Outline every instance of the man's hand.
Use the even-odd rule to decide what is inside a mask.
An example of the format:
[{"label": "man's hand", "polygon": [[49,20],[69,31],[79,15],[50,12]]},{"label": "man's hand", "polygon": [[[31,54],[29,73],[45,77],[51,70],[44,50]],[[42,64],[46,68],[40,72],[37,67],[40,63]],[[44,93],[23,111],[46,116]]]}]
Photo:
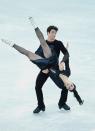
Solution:
[{"label": "man's hand", "polygon": [[59,65],[59,69],[60,71],[64,70],[65,63],[63,62],[62,61]]},{"label": "man's hand", "polygon": [[49,70],[47,69],[41,71],[44,73],[47,74],[49,73]]},{"label": "man's hand", "polygon": [[62,74],[59,75],[59,76],[62,80],[64,83],[66,88],[71,91],[75,88],[73,83],[68,79],[68,77]]}]

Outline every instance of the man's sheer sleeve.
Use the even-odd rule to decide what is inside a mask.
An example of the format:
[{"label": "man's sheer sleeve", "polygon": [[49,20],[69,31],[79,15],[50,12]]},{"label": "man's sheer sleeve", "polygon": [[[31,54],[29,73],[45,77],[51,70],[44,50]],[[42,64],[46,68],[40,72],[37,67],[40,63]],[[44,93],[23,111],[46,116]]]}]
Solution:
[{"label": "man's sheer sleeve", "polygon": [[60,49],[64,55],[61,62],[65,62],[68,58],[69,60],[69,52],[68,51],[61,41],[60,42]]}]

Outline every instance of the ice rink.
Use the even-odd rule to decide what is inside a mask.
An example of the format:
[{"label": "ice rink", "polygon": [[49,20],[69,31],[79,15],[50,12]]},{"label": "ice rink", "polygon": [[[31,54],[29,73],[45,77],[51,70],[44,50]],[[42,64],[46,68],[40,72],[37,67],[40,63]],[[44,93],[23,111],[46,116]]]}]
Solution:
[{"label": "ice rink", "polygon": [[[95,131],[95,60],[95,23],[95,1],[83,0],[85,1],[80,0],[76,1],[77,0],[47,0],[49,1],[42,0],[38,1],[28,0],[21,1],[23,0],[15,1],[17,0],[0,0],[0,38],[6,38],[13,41],[22,46],[34,52],[39,46],[39,42],[31,25],[28,20],[28,16],[33,16],[36,22],[45,35],[45,38],[47,38],[46,29],[49,25],[54,25],[58,26],[59,30],[56,39],[59,39],[64,42],[64,45],[66,45],[66,41],[69,41],[70,64],[72,72],[70,79],[76,83],[78,92],[84,100],[84,105],[80,106],[76,100],[71,92],[69,91],[67,104],[71,107],[71,111],[67,112],[63,110],[58,110],[58,102],[60,95],[61,90],[54,84],[50,78],[48,79],[43,88],[44,95],[44,99],[46,106],[46,111],[35,115],[32,113],[37,104],[36,96],[35,91],[35,82],[39,69],[34,65],[24,56],[18,53],[18,52],[4,44],[0,40],[0,131]],[[60,59],[62,58],[62,54],[60,54]]]}]

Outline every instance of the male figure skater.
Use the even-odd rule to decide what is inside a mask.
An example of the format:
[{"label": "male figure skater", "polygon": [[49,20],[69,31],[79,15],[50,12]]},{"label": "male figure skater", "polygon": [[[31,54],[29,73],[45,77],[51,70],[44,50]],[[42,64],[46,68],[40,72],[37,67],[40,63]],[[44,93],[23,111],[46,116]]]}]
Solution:
[{"label": "male figure skater", "polygon": [[[51,49],[52,50],[54,50],[57,55],[58,60],[59,59],[60,51],[62,52],[64,56],[62,60],[64,63],[68,58],[69,60],[69,54],[67,50],[61,41],[57,40],[56,41],[56,36],[58,29],[56,26],[49,26],[47,29],[47,37],[48,35],[46,42]],[[41,70],[38,75],[36,81],[35,89],[37,98],[38,104],[36,108],[33,112],[35,113],[39,113],[42,109],[43,112],[45,109],[45,107],[43,95],[42,88],[47,79],[48,79],[49,75],[49,70],[47,69],[45,70]],[[70,107],[66,104],[68,93],[68,91],[65,87],[64,90],[62,89],[60,98],[58,104],[59,109],[63,109],[62,108],[66,110],[70,110]],[[35,53],[38,55],[42,56],[43,58],[44,56],[44,54],[41,46],[40,46]],[[35,29],[35,24],[36,26],[35,22],[34,22],[32,17],[29,18],[29,19],[31,23],[34,27]],[[59,66],[58,63],[52,68],[56,68],[54,69],[59,70]],[[68,76],[70,76],[70,71],[69,69]],[[62,86],[64,86],[63,83]],[[69,66],[69,63],[68,64]]]}]

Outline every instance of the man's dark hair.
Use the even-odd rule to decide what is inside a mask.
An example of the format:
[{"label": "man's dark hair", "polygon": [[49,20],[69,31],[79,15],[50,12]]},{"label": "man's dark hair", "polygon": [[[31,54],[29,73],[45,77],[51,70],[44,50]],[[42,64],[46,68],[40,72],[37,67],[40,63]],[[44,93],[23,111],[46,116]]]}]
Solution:
[{"label": "man's dark hair", "polygon": [[56,26],[51,25],[51,27],[50,25],[47,29],[47,33],[51,31],[53,28],[57,33],[58,29]]}]

